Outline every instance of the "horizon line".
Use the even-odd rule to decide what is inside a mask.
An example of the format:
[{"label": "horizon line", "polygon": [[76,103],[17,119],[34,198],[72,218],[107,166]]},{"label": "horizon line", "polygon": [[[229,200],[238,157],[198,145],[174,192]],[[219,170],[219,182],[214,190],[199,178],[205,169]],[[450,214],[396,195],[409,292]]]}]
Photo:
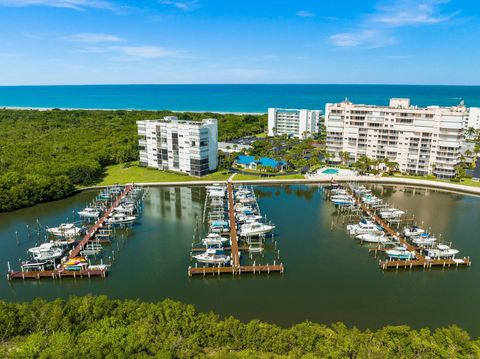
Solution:
[{"label": "horizon line", "polygon": [[101,83],[97,84],[93,83],[87,83],[85,84],[22,84],[4,85],[0,84],[0,88],[3,87],[42,87],[81,86],[425,86],[448,87],[480,87],[480,84],[473,85],[471,84],[428,84],[414,83],[410,84],[392,83]]}]

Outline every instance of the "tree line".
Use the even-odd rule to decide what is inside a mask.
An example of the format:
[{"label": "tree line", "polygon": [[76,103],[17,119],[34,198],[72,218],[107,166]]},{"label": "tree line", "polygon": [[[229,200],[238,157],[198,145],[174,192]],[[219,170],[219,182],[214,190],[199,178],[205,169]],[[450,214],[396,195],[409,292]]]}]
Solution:
[{"label": "tree line", "polygon": [[471,358],[480,356],[480,341],[471,339],[467,333],[455,326],[437,329],[432,332],[428,329],[415,330],[407,326],[390,326],[374,331],[349,328],[339,322],[330,326],[306,322],[286,328],[256,320],[244,323],[233,317],[221,318],[212,312],[206,313],[197,312],[193,306],[170,300],[154,303],[148,303],[135,300],[110,300],[103,296],[87,296],[49,301],[37,299],[30,303],[11,303],[0,301],[0,358],[126,358],[130,357],[191,358],[211,357],[216,358],[278,358],[282,357],[301,358]]},{"label": "tree line", "polygon": [[[109,165],[117,164],[138,159],[138,141],[136,121],[156,119],[175,114],[169,111],[139,111],[59,110],[40,111],[36,110],[20,110],[0,109],[0,212],[30,206],[40,202],[63,198],[73,193],[76,187],[94,184],[100,181],[104,175],[104,168]],[[201,113],[181,113],[176,115],[182,120],[199,120],[211,117],[219,119],[219,141],[246,135],[250,135],[264,131],[267,123],[266,116]]]}]

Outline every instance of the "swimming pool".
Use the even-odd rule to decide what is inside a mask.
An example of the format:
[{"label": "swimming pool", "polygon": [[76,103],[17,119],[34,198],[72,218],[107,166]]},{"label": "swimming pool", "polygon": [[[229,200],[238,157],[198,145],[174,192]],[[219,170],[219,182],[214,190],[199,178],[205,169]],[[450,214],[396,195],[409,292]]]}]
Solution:
[{"label": "swimming pool", "polygon": [[323,169],[322,174],[330,175],[329,174],[337,175],[339,171],[337,170],[339,169],[328,168],[324,170]]}]

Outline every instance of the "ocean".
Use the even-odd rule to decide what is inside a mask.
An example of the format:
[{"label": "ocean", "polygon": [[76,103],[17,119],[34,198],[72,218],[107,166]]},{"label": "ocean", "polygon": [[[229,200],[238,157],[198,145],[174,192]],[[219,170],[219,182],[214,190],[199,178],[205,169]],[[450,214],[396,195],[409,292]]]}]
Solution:
[{"label": "ocean", "polygon": [[83,86],[0,86],[0,107],[68,108],[95,109],[130,109],[192,111],[243,112],[265,113],[269,107],[324,109],[326,103],[341,101],[346,98],[355,103],[386,105],[391,97],[410,97],[413,105],[424,106],[435,105],[446,106],[457,105],[462,99],[468,107],[480,106],[480,86],[442,86],[408,85],[85,85]]}]

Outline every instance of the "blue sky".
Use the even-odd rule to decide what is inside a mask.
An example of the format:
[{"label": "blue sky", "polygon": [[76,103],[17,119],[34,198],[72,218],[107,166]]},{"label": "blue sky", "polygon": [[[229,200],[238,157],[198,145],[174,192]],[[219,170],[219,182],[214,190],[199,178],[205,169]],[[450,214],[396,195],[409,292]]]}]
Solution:
[{"label": "blue sky", "polygon": [[472,0],[345,0],[337,1],[315,0],[117,0],[0,0],[0,85],[49,84],[186,83],[366,83],[395,84],[455,84],[480,85],[480,1]]}]

